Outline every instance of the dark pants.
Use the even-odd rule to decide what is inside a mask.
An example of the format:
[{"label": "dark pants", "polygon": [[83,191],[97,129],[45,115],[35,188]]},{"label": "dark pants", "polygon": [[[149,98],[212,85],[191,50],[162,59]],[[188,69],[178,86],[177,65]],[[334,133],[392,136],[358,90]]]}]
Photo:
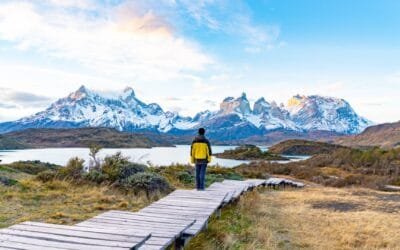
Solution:
[{"label": "dark pants", "polygon": [[207,163],[196,163],[196,188],[199,190],[205,190],[205,177],[206,173]]}]

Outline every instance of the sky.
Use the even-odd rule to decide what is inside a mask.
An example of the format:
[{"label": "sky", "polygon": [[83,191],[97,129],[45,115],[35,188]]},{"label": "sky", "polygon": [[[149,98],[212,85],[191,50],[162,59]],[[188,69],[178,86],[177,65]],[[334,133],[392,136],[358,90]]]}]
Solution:
[{"label": "sky", "polygon": [[268,101],[284,103],[293,95],[318,95],[338,97],[347,100],[359,114],[377,123],[400,121],[400,0],[344,0],[326,1],[304,0],[118,0],[0,0],[0,122],[17,119],[42,110],[58,99],[66,96],[83,85],[102,92],[113,92],[129,86],[134,89],[138,98],[146,102],[157,102],[166,110],[175,111],[185,115],[192,115],[206,109],[215,110],[219,108],[219,104],[226,96],[238,96],[245,91],[251,103],[262,96]]}]

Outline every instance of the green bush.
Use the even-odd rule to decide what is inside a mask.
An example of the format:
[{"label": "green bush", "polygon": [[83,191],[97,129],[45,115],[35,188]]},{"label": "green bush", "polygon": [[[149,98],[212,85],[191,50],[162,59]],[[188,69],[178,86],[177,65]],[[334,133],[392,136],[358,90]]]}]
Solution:
[{"label": "green bush", "polygon": [[135,174],[129,177],[125,180],[124,185],[127,188],[131,188],[136,192],[144,191],[145,192],[149,195],[149,194],[158,193],[166,193],[172,190],[172,189],[168,182],[164,177],[152,172],[143,172]]},{"label": "green bush", "polygon": [[36,177],[37,180],[44,182],[48,182],[54,180],[57,176],[57,172],[52,170],[45,170],[47,171],[40,172]]},{"label": "green bush", "polygon": [[67,164],[64,168],[59,169],[58,173],[60,177],[69,178],[71,178],[75,180],[81,178],[83,173],[84,173],[84,162],[86,162],[82,159],[77,157],[74,157],[69,160]]},{"label": "green bush", "polygon": [[105,182],[107,179],[107,175],[106,175],[99,171],[95,169],[93,169],[84,175],[84,178],[89,181],[94,182],[98,184]]},{"label": "green bush", "polygon": [[59,166],[54,164],[41,162],[42,161],[35,160],[37,161],[20,161],[5,165],[9,168],[22,172],[29,174],[35,175],[39,173],[50,169],[51,170],[55,170],[61,167]]},{"label": "green bush", "polygon": [[116,154],[109,156],[108,156],[104,158],[104,162],[101,167],[101,170],[103,174],[107,175],[107,179],[111,182],[114,182],[118,180],[120,176],[122,168],[128,165],[129,163],[128,158],[123,156],[122,156],[121,152],[117,152]]},{"label": "green bush", "polygon": [[130,177],[131,176],[141,172],[145,172],[147,170],[147,166],[137,163],[129,162],[124,165],[122,165],[119,171],[119,180],[123,180]]},{"label": "green bush", "polygon": [[187,184],[191,184],[194,183],[195,179],[194,174],[193,176],[190,172],[186,171],[181,171],[177,173],[177,177],[181,183]]},{"label": "green bush", "polygon": [[4,176],[0,176],[0,184],[4,185],[5,186],[12,186],[18,183],[18,181]]}]

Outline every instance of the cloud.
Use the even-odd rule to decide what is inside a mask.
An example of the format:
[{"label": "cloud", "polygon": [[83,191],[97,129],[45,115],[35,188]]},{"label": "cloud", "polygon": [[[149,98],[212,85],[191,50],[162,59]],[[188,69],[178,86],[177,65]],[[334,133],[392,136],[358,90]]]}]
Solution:
[{"label": "cloud", "polygon": [[17,91],[7,88],[0,88],[0,90],[2,94],[2,100],[6,102],[7,103],[0,103],[0,107],[9,109],[21,107],[42,106],[48,105],[51,101],[52,99],[46,96],[38,95],[26,92],[21,91]]},{"label": "cloud", "polygon": [[201,0],[197,1],[184,0],[178,2],[186,10],[185,14],[192,17],[198,25],[205,26],[214,32],[223,33],[228,35],[237,37],[243,41],[245,52],[257,53],[262,51],[284,46],[287,43],[278,41],[280,34],[280,28],[278,25],[268,24],[263,24],[255,23],[253,19],[252,12],[245,1],[236,1],[233,5],[231,1],[225,0]]},{"label": "cloud", "polygon": [[182,101],[182,98],[174,97],[169,97],[165,98],[166,101],[170,101],[174,102],[178,101]]},{"label": "cloud", "polygon": [[161,75],[165,77],[178,74],[183,71],[201,71],[214,62],[210,56],[202,52],[198,45],[181,36],[175,34],[169,23],[151,10],[141,10],[127,3],[123,3],[105,8],[98,7],[95,12],[66,11],[66,7],[76,6],[81,1],[74,1],[65,6],[66,1],[51,1],[53,8],[46,8],[34,2],[7,2],[0,4],[0,40],[11,42],[15,48],[24,51],[36,51],[44,55],[80,64],[103,74],[111,75],[116,74],[123,75],[133,78],[139,75]]},{"label": "cloud", "polygon": [[17,108],[17,106],[13,104],[4,103],[0,103],[0,108],[5,109],[12,109]]},{"label": "cloud", "polygon": [[217,102],[216,102],[212,100],[205,100],[204,103],[212,107],[216,107],[217,106]]}]

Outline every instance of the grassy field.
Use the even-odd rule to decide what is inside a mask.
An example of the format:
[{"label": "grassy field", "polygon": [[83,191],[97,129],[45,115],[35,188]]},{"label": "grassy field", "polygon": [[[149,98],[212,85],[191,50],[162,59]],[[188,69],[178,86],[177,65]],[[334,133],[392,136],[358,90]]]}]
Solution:
[{"label": "grassy field", "polygon": [[202,233],[191,241],[187,249],[400,249],[400,195],[375,191],[359,188],[345,188],[341,189],[317,186],[302,190],[282,191],[273,191],[263,190],[247,194],[236,204],[231,206],[224,210],[220,219],[211,221],[208,230]]},{"label": "grassy field", "polygon": [[106,210],[115,209],[135,211],[147,205],[151,202],[145,195],[135,195],[118,191],[111,188],[93,185],[75,185],[65,181],[54,181],[43,183],[30,179],[25,179],[20,181],[18,185],[7,187],[0,185],[0,228],[10,226],[17,223],[29,220],[60,224],[73,224],[90,218]]}]

